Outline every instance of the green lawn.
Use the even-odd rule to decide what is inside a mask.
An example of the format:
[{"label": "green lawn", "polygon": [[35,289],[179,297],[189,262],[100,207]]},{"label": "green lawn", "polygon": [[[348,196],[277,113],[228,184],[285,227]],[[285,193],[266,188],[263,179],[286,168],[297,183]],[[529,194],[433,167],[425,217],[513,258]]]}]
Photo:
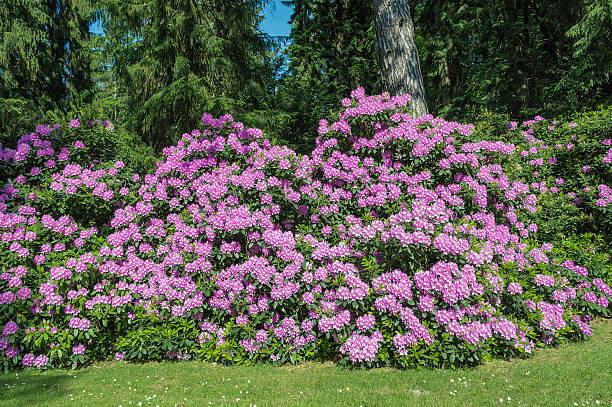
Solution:
[{"label": "green lawn", "polygon": [[100,363],[78,371],[54,370],[40,373],[24,372],[0,375],[0,406],[206,406],[210,405],[239,406],[490,406],[518,405],[523,406],[612,406],[612,319],[594,323],[595,331],[592,340],[540,351],[530,360],[494,361],[474,369],[450,370],[401,371],[389,369],[348,370],[330,364],[308,363],[297,366],[226,367],[202,362],[131,364],[123,362]]}]

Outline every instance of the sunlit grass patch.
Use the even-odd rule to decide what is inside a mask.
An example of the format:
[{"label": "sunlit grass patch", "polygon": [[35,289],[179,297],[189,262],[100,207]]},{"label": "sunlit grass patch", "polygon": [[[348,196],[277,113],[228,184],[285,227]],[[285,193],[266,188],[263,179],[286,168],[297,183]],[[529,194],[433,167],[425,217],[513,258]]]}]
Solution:
[{"label": "sunlit grass patch", "polygon": [[347,369],[330,363],[307,363],[278,367],[267,365],[227,367],[198,361],[133,364],[124,362],[101,363],[79,370],[25,371],[0,375],[0,406],[206,406],[210,405],[233,406],[410,406],[495,406],[510,405],[533,406],[579,406],[612,405],[612,320],[601,320],[594,323],[595,331],[593,340],[563,345],[558,348],[539,350],[533,358],[526,360],[494,361],[472,369],[444,370]]}]

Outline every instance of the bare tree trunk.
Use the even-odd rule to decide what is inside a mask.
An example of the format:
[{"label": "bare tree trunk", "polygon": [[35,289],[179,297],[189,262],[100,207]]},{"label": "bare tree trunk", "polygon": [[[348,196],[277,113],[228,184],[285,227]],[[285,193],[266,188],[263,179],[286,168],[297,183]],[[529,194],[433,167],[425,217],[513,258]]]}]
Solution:
[{"label": "bare tree trunk", "polygon": [[524,52],[525,44],[529,44],[527,26],[523,24],[523,30],[519,32],[518,28],[520,23],[519,11],[523,10],[523,23],[525,23],[527,18],[525,14],[526,6],[520,1],[506,0],[505,5],[507,18],[513,32],[510,35],[511,40],[509,52],[509,60],[513,75],[512,84],[515,92],[511,97],[510,105],[512,116],[518,118],[523,110],[527,109],[529,102],[529,91],[527,69]]},{"label": "bare tree trunk", "polygon": [[441,60],[440,81],[440,88],[442,103],[445,108],[449,107],[451,103],[451,93],[450,95],[451,87],[450,73],[449,62],[449,54],[451,50],[453,45],[452,38],[448,40],[448,47],[445,49]]},{"label": "bare tree trunk", "polygon": [[410,12],[408,0],[372,0],[375,24],[377,45],[377,57],[382,79],[383,89],[393,95],[408,93],[412,96],[411,103],[416,115],[428,114],[427,105],[417,49],[414,36],[414,28]]}]

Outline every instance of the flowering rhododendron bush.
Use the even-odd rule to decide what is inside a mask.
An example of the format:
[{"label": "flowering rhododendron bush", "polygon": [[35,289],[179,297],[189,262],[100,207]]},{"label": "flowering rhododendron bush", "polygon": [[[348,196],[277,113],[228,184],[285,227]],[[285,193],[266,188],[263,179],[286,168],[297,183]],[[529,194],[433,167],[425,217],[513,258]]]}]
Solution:
[{"label": "flowering rhododendron bush", "polygon": [[500,132],[497,125],[489,137],[514,143],[517,147],[514,155],[505,158],[504,167],[512,177],[518,178],[529,184],[538,197],[539,208],[535,218],[539,227],[538,239],[552,241],[569,238],[572,234],[594,233],[601,235],[608,245],[607,250],[612,250],[612,180],[612,112],[608,109],[575,116],[571,121],[563,122],[555,120],[548,120],[540,116],[522,123],[512,122],[506,124],[506,132]]},{"label": "flowering rhododendron bush", "polygon": [[564,120],[549,120],[539,116],[521,123],[503,121],[502,117],[494,115],[477,125],[476,137],[486,135],[486,139],[501,140],[514,143],[517,147],[513,155],[505,158],[504,167],[511,177],[522,179],[538,196],[538,206],[533,220],[538,226],[537,240],[554,242],[554,256],[570,258],[589,269],[590,276],[603,278],[608,284],[612,283],[612,164],[612,112],[609,108],[575,115]]},{"label": "flowering rhododendron bush", "polygon": [[[294,362],[307,359],[333,358],[349,365],[390,365],[404,367],[472,365],[491,357],[520,356],[537,346],[591,335],[590,318],[607,313],[612,291],[604,279],[569,258],[552,257],[552,244],[539,242],[536,222],[540,188],[510,176],[517,145],[501,141],[473,140],[473,127],[428,116],[413,119],[407,107],[409,96],[366,96],[361,88],[342,102],[343,110],[333,122],[321,121],[315,150],[308,156],[298,156],[290,148],[274,145],[257,129],[247,129],[228,115],[217,119],[204,114],[202,128],[183,135],[177,145],[166,149],[154,172],[139,176],[109,156],[93,164],[82,141],[56,147],[56,131],[43,126],[23,138],[14,151],[3,150],[9,176],[0,206],[0,305],[1,349],[5,366],[75,366],[97,359],[176,359],[197,358],[234,363],[261,361]],[[112,131],[99,124],[96,131]]]}]

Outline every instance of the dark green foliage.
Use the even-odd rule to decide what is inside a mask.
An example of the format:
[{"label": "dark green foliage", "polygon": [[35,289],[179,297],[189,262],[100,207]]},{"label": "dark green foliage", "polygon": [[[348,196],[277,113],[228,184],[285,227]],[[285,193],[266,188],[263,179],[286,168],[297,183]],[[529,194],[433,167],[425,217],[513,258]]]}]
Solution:
[{"label": "dark green foliage", "polygon": [[[50,122],[50,117],[59,112],[75,111],[92,104],[95,110],[121,128],[126,128],[159,150],[179,138],[181,129],[192,128],[206,111],[216,114],[229,112],[242,119],[249,117],[259,122],[271,122],[268,127],[273,128],[286,114],[280,111],[270,114],[271,97],[276,87],[276,74],[281,65],[278,45],[259,29],[261,0],[227,1],[129,2],[109,0],[96,3],[86,0],[68,2],[60,0],[45,2],[26,0],[4,3],[0,8],[0,138],[6,144],[40,123]],[[102,31],[102,35],[92,35],[89,30],[94,21]]]},{"label": "dark green foliage", "polygon": [[[189,318],[167,319],[156,317],[153,312],[149,314],[139,311],[127,324],[127,330],[124,325],[124,332],[115,332],[119,336],[112,341],[118,352],[125,352],[124,356],[130,360],[163,360],[179,358],[186,359],[194,356],[198,344],[199,328],[194,320]],[[182,352],[177,352],[178,348]]]},{"label": "dark green foliage", "polygon": [[612,53],[606,44],[612,43],[612,3],[607,0],[591,0],[586,2],[579,21],[567,31],[565,35],[572,40],[573,44],[572,64],[569,71],[559,84],[559,90],[568,92],[576,103],[584,104],[584,99],[592,103],[593,100],[603,99],[610,104],[612,91]]},{"label": "dark green foliage", "polygon": [[374,46],[373,18],[370,1],[360,0],[290,0],[282,3],[295,8],[291,18],[292,29],[290,37],[292,42],[287,49],[289,60],[289,68],[282,78],[277,95],[277,103],[292,115],[290,120],[292,136],[288,141],[300,151],[310,151],[313,147],[319,118],[329,115],[333,106],[337,106],[342,98],[349,94],[351,90],[361,86],[369,93],[378,93],[380,89],[380,78],[376,61]]},{"label": "dark green foliage", "polygon": [[1,111],[0,133],[5,133],[20,125],[11,124],[11,112],[18,108],[23,112],[38,112],[42,110],[67,109],[72,105],[91,102],[95,89],[91,74],[91,62],[89,25],[95,18],[95,10],[90,0],[71,1],[51,0],[43,2],[33,0],[4,1],[0,7],[0,105],[4,105]]},{"label": "dark green foliage", "polygon": [[[605,0],[585,0],[576,2],[517,0],[462,2],[442,0],[419,0],[412,6],[428,102],[433,114],[461,121],[473,121],[484,111],[510,114],[513,118],[526,118],[538,114],[558,116],[565,113],[609,103],[611,95],[610,75],[612,71],[611,54],[604,45],[612,41],[611,5]],[[289,68],[282,78],[276,97],[276,105],[288,112],[291,135],[287,141],[300,151],[306,151],[316,137],[317,119],[329,114],[332,106],[357,85],[364,86],[368,92],[380,92],[380,77],[376,59],[371,5],[369,1],[294,0],[284,3],[293,6],[291,42],[288,48]]]},{"label": "dark green foliage", "polygon": [[257,14],[261,3],[257,1],[217,2],[166,1],[138,2],[109,1],[103,18],[107,43],[105,51],[112,66],[112,81],[107,90],[128,109],[127,124],[149,144],[159,149],[170,144],[179,137],[182,129],[195,127],[203,112],[219,113],[228,111],[238,116],[244,112],[264,107],[268,96],[266,87],[271,76],[267,62],[271,47],[270,40],[257,28],[261,17]]},{"label": "dark green foliage", "polygon": [[610,19],[612,15],[609,2],[605,0],[563,1],[502,0],[494,1],[460,2],[440,0],[422,0],[415,3],[415,26],[420,39],[422,70],[426,78],[428,100],[435,113],[469,122],[483,109],[510,114],[515,118],[531,117],[535,114],[556,115],[569,108],[574,111],[609,102],[611,94],[610,79],[611,68],[609,51],[602,45],[611,42]]},{"label": "dark green foliage", "polygon": [[[12,144],[21,135],[31,131],[37,124],[49,122],[47,118],[50,112],[45,110],[37,105],[33,100],[22,99],[18,98],[0,98],[0,142],[5,146]],[[51,111],[52,114],[58,111]]]},{"label": "dark green foliage", "polygon": [[[319,118],[328,116],[343,96],[360,85],[369,93],[381,92],[380,76],[375,54],[372,3],[365,0],[289,0],[284,3],[293,8],[291,34],[283,56],[279,42],[260,31],[262,8],[269,3],[261,0],[221,1],[106,1],[18,0],[0,5],[0,141],[7,143],[40,123],[48,123],[55,114],[90,105],[122,130],[131,132],[158,150],[176,141],[182,129],[195,127],[204,111],[217,115],[229,112],[248,125],[258,127],[304,153],[314,145]],[[560,1],[508,0],[461,2],[445,0],[417,0],[411,4],[430,111],[435,115],[466,122],[475,120],[484,111],[507,114],[514,118],[533,117],[534,113],[553,116],[610,103],[611,97],[612,54],[605,45],[612,41],[612,10],[609,0]],[[92,35],[89,31],[91,23],[99,24],[102,35]]]}]

